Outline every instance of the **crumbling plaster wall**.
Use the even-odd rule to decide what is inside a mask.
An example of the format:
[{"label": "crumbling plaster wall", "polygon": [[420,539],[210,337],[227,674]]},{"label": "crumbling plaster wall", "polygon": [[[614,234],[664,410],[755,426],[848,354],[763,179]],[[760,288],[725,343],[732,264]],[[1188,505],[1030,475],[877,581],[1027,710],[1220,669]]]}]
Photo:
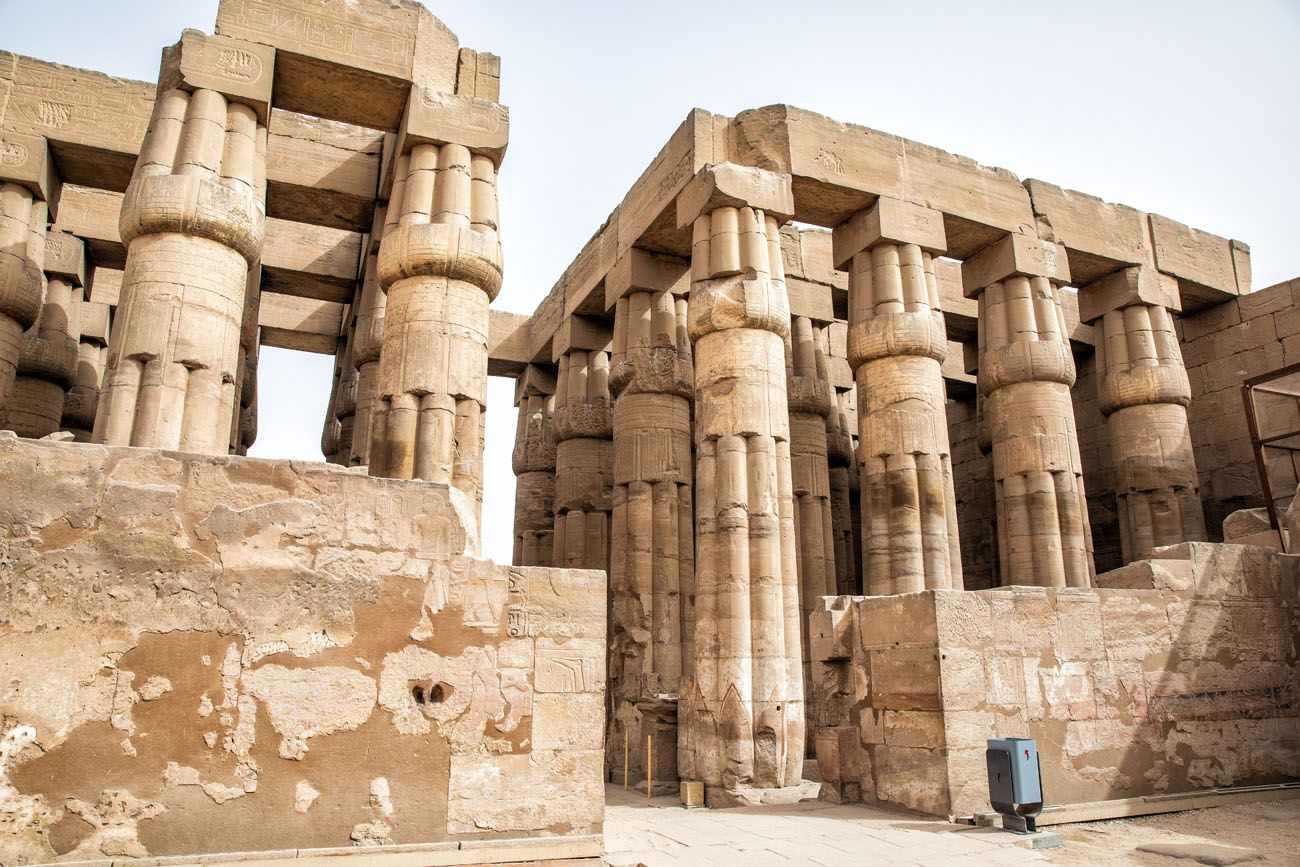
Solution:
[{"label": "crumbling plaster wall", "polygon": [[0,862],[395,844],[457,839],[599,833],[603,822],[604,580],[599,572],[497,566],[470,556],[454,497],[444,485],[382,479],[326,465],[23,440],[0,434]]},{"label": "crumbling plaster wall", "polygon": [[964,814],[989,809],[984,754],[987,737],[1028,736],[1038,740],[1045,793],[1049,803],[1074,803],[1300,779],[1300,679],[1296,660],[1300,626],[1297,559],[1251,546],[1189,543],[1161,550],[1165,559],[1138,562],[1099,577],[1097,589],[1012,588],[971,592],[933,591],[890,597],[829,597],[811,621],[816,665],[813,696],[818,723],[816,744],[825,798],[842,801],[884,801],[934,814]]}]

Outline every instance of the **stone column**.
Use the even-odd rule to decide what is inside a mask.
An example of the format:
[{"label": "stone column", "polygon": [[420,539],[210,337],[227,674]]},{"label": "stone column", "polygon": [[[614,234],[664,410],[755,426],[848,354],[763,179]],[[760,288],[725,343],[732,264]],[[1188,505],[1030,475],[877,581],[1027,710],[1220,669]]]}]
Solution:
[{"label": "stone column", "polygon": [[864,594],[881,595],[962,587],[956,508],[941,366],[948,349],[933,258],[947,246],[940,212],[881,196],[874,206],[838,226],[833,234],[835,267],[849,271],[848,357],[857,383],[862,514]]},{"label": "stone column", "polygon": [[[613,417],[614,461],[610,588],[612,609],[609,677],[611,719],[607,740],[607,764],[615,780],[621,772],[625,734],[630,744],[631,779],[650,778],[672,790],[678,781],[676,706],[683,676],[689,676],[693,662],[694,529],[691,415],[694,375],[687,323],[688,262],[631,248],[606,277],[606,298],[617,297],[610,388],[615,397]],[[647,775],[647,737],[653,742],[654,774]]]},{"label": "stone column", "polygon": [[552,565],[559,567],[608,570],[613,466],[612,415],[609,393],[609,353],[607,348],[582,349],[577,347],[558,356],[558,373],[552,420],[552,431],[556,446],[556,484]]},{"label": "stone column", "polygon": [[178,44],[164,51],[154,112],[123,205],[119,227],[127,256],[94,439],[107,445],[153,447],[211,454],[228,453],[239,397],[241,342],[251,269],[259,260],[264,228],[266,129],[274,61],[274,49],[186,30]]},{"label": "stone column", "polygon": [[1186,408],[1192,396],[1170,310],[1181,306],[1176,280],[1152,269],[1134,267],[1108,275],[1080,290],[1080,311],[1096,328],[1096,363],[1099,385],[1099,408],[1106,417],[1120,524],[1122,553],[1125,563],[1152,556],[1153,548],[1207,538]]},{"label": "stone column", "polygon": [[85,279],[84,244],[79,238],[59,232],[52,232],[46,235],[44,269],[47,285],[44,303],[37,321],[24,335],[16,377],[5,423],[6,427],[25,437],[40,438],[59,430],[63,413],[65,397],[76,376],[79,357],[80,315]]},{"label": "stone column", "polygon": [[[380,239],[386,228],[386,209],[376,208],[374,227],[369,238],[370,250],[364,267],[361,288],[355,307],[355,323],[351,344],[353,370],[354,416],[350,452],[343,462],[356,466],[368,466],[377,394],[387,296],[380,288],[378,272],[378,254]],[[397,163],[400,172],[407,163],[404,159]],[[403,180],[400,185],[395,182],[396,191],[405,186]],[[396,228],[397,218],[394,213],[392,228]]]},{"label": "stone column", "polygon": [[[790,413],[790,445],[795,536],[798,554],[797,568],[800,599],[800,631],[804,695],[811,695],[812,662],[809,647],[808,623],[820,597],[836,594],[835,553],[827,436],[827,426],[832,404],[832,394],[823,342],[825,338],[824,328],[805,316],[792,316],[787,375],[787,395]],[[815,731],[811,703],[806,703],[806,732]],[[810,738],[805,748],[812,747]]]},{"label": "stone column", "polygon": [[992,449],[1001,581],[1005,585],[1090,586],[1093,571],[1092,546],[1070,387],[1075,379],[1075,369],[1058,292],[1070,280],[1065,251],[1058,244],[1014,233],[975,254],[962,265],[965,292],[978,298],[978,387],[983,397],[982,418]]},{"label": "stone column", "polygon": [[511,464],[517,477],[514,520],[514,552],[512,561],[515,565],[532,566],[553,566],[554,501],[556,482],[556,446],[552,433],[552,417],[556,378],[554,372],[537,365],[528,365],[517,379],[516,402],[519,412],[518,424]]},{"label": "stone column", "polygon": [[805,743],[804,695],[800,665],[800,607],[794,522],[785,354],[790,322],[778,227],[794,210],[789,176],[724,164],[703,169],[677,197],[678,225],[693,227],[689,330],[695,361],[696,513],[696,601],[695,668],[679,703],[679,766],[682,779],[703,781],[710,804],[721,805],[745,800],[745,790],[795,787],[800,783]]},{"label": "stone column", "polygon": [[83,301],[79,308],[80,335],[77,366],[72,385],[65,396],[60,429],[73,433],[77,442],[90,442],[107,358],[107,346],[110,330],[110,307],[106,304]]},{"label": "stone column", "polygon": [[[399,157],[377,264],[379,283],[387,298],[369,457],[370,475],[431,480],[451,485],[465,495],[476,516],[482,511],[483,418],[486,406],[488,306],[501,287],[502,263],[498,229],[496,175],[505,145],[504,107],[469,97],[429,93],[416,86],[412,93],[395,150]],[[485,142],[482,131],[492,125],[500,134]]]},{"label": "stone column", "polygon": [[45,288],[44,261],[46,232],[50,217],[48,202],[57,201],[59,186],[44,138],[0,132],[0,423],[4,422],[8,414],[25,331],[34,325],[44,304]]},{"label": "stone column", "polygon": [[236,383],[237,401],[230,448],[231,454],[246,455],[256,439],[257,427],[257,401],[258,369],[260,358],[260,321],[261,265],[259,260],[250,267],[247,281],[244,311],[240,333],[240,355]]},{"label": "stone column", "polygon": [[835,595],[856,595],[861,593],[857,568],[858,560],[853,505],[854,493],[857,487],[852,481],[858,477],[855,445],[845,404],[849,392],[836,390],[826,426],[828,470],[830,490],[832,533],[835,569]]},{"label": "stone column", "polygon": [[[350,329],[340,340],[336,351],[330,398],[322,431],[321,450],[327,462],[348,466],[351,452],[351,439],[354,425],[356,369],[352,361],[352,334]],[[353,320],[348,325],[355,323],[354,317],[348,317]]]}]

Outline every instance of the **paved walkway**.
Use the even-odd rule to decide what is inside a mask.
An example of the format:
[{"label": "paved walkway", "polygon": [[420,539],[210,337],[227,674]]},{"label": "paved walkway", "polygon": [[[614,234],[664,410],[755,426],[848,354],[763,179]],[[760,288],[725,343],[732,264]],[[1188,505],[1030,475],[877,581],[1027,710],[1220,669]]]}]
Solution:
[{"label": "paved walkway", "polygon": [[1023,848],[1023,839],[999,830],[957,825],[915,814],[859,805],[837,806],[811,800],[789,805],[714,810],[682,808],[676,796],[652,798],[611,785],[606,788],[606,862],[617,867],[683,865],[758,867],[798,864],[825,865],[970,865],[974,867],[997,867],[1046,861],[1042,853]]}]

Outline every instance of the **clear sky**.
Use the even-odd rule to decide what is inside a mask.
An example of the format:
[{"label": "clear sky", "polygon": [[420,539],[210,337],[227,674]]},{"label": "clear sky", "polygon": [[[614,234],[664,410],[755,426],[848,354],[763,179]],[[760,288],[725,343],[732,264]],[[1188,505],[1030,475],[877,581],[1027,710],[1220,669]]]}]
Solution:
[{"label": "clear sky", "polygon": [[[1162,214],[1251,245],[1256,288],[1300,276],[1300,3],[1295,0],[1096,0],[1092,2],[794,2],[693,0],[542,2],[535,0],[430,0],[425,4],[470,46],[502,55],[502,99],[511,109],[511,146],[499,181],[507,279],[495,306],[524,313],[532,309],[693,106],[725,114],[782,101],[931,144],[1012,171]],[[187,27],[212,30],[217,1],[0,0],[0,48],[132,78],[155,79],[160,49]],[[316,458],[332,363],[329,358],[271,349],[261,355],[258,456]],[[502,563],[510,559],[514,480],[509,466],[515,418],[511,380],[490,380],[484,551]]]}]

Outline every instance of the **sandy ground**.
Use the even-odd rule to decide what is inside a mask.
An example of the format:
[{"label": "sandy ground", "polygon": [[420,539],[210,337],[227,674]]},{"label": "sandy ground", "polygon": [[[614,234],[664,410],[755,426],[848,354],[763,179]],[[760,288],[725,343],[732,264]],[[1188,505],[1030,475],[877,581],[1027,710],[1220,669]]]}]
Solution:
[{"label": "sandy ground", "polygon": [[1046,830],[1058,832],[1066,842],[1064,847],[1043,852],[1052,863],[1067,865],[1146,865],[1150,867],[1181,867],[1196,864],[1191,860],[1135,851],[1137,846],[1149,843],[1200,843],[1251,850],[1265,857],[1243,863],[1254,865],[1300,865],[1300,799],[1221,807],[1125,819],[1054,826]]}]

